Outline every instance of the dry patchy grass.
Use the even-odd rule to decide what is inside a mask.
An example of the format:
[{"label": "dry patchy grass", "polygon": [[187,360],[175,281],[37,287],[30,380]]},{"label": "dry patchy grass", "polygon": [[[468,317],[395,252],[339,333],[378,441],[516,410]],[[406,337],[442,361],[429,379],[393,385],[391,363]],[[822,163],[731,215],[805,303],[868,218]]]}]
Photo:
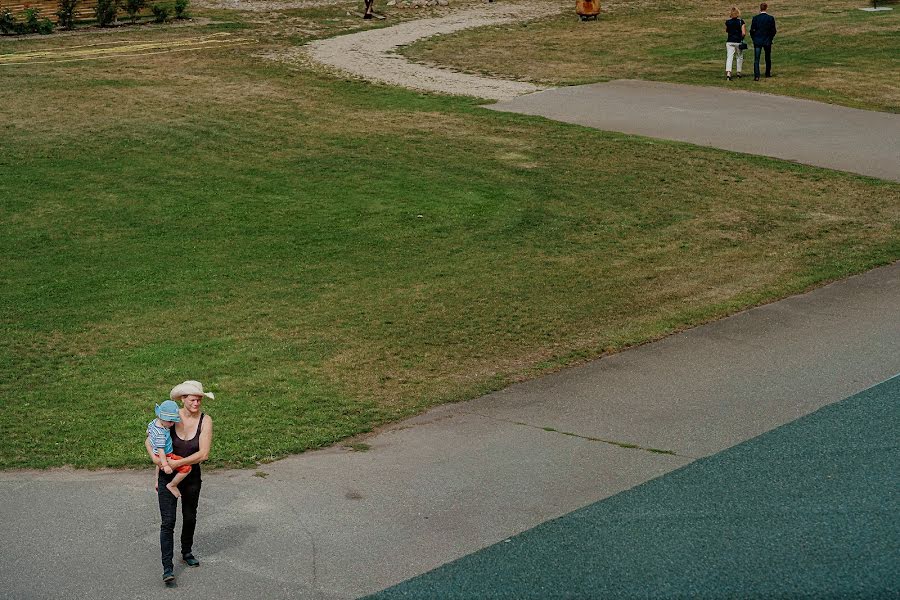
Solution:
[{"label": "dry patchy grass", "polygon": [[[572,13],[535,23],[493,26],[425,40],[404,49],[404,54],[418,61],[451,66],[462,70],[553,85],[564,85],[616,79],[645,79],[708,85],[724,85],[724,24],[728,6],[699,2],[646,1],[642,2],[605,2],[599,22],[580,23]],[[729,82],[732,87],[796,96],[857,107],[893,112],[900,112],[900,54],[891,51],[900,35],[900,14],[896,12],[875,14],[858,11],[859,3],[854,0],[785,0],[772,7],[780,28],[773,55],[776,77],[754,87],[751,79]],[[750,7],[745,6],[749,30]],[[749,50],[750,70],[753,56]]]},{"label": "dry patchy grass", "polygon": [[[280,46],[252,26],[232,34],[260,39],[258,49],[234,48],[77,62],[0,67],[0,101],[6,109],[0,128],[0,213],[2,266],[0,386],[7,408],[3,423],[34,422],[34,427],[11,431],[0,462],[4,466],[144,464],[139,438],[153,406],[174,382],[192,376],[216,390],[216,464],[247,464],[326,444],[438,402],[455,400],[627,346],[897,258],[900,185],[679,144],[636,139],[473,108],[472,102],[330,79],[322,74],[261,59],[257,53]],[[77,43],[175,43],[219,28],[211,27],[81,34]],[[57,40],[0,41],[0,53],[66,47]],[[764,202],[735,194],[750,178],[772,192]],[[95,420],[97,401],[116,398],[118,411]],[[592,157],[592,176],[586,180],[579,165],[584,156]],[[78,439],[85,429],[99,433],[89,440]]]}]

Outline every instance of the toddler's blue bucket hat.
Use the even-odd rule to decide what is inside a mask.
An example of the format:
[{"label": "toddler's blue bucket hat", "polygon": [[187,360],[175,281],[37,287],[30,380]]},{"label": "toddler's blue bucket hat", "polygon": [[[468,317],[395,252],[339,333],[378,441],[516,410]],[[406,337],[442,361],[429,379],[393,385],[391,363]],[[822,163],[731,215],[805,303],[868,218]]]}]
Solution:
[{"label": "toddler's blue bucket hat", "polygon": [[164,421],[177,422],[181,421],[179,413],[179,409],[177,403],[171,400],[165,400],[161,405],[156,405],[155,410],[157,417]]}]

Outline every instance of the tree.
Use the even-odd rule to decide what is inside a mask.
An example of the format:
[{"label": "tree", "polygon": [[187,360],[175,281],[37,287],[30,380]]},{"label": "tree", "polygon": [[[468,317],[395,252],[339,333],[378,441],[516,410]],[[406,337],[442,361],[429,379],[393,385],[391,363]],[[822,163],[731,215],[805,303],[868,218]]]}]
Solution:
[{"label": "tree", "polygon": [[75,8],[78,0],[60,0],[59,9],[56,13],[61,27],[67,30],[70,30],[74,28]]},{"label": "tree", "polygon": [[144,8],[146,3],[145,0],[125,0],[125,9],[131,19],[132,23],[136,23],[138,13]]},{"label": "tree", "polygon": [[118,0],[98,0],[97,4],[95,8],[95,13],[98,23],[101,27],[105,27],[114,23],[116,19],[118,8]]}]

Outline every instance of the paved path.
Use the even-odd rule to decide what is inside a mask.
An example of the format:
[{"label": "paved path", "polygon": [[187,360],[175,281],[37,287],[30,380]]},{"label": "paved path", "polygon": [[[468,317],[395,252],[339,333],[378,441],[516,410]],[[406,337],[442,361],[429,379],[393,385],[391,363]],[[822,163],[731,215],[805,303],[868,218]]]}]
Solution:
[{"label": "paved path", "polygon": [[[292,457],[254,471],[226,471],[205,473],[196,551],[204,566],[188,571],[177,570],[180,596],[195,598],[351,598],[386,588],[569,512],[618,493],[744,441],[853,394],[900,372],[900,271],[899,263],[810,292],[759,308],[576,368],[509,388],[474,401],[441,407],[392,427],[371,438],[369,452],[351,452],[336,448]],[[161,585],[158,552],[158,519],[149,468],[142,472],[82,472],[0,473],[1,598],[145,598]]]},{"label": "paved path", "polygon": [[630,80],[557,88],[463,73],[431,65],[414,63],[397,53],[398,48],[425,38],[475,27],[543,17],[560,12],[562,5],[558,0],[543,0],[539,2],[495,3],[458,11],[447,16],[418,20],[316,41],[303,48],[313,61],[370,81],[439,93],[471,96],[501,101],[487,109],[529,114],[600,129],[673,140],[782,159],[900,182],[900,115],[859,110],[812,101],[747,91]]},{"label": "paved path", "polygon": [[640,599],[703,598],[891,598],[900,597],[900,571],[897,567],[897,545],[900,538],[900,469],[900,375],[852,397],[682,469],[554,520],[375,595],[371,600],[423,599],[462,600],[480,599],[539,600],[582,598]]},{"label": "paved path", "polygon": [[619,81],[553,89],[517,97],[486,107],[495,110],[542,116],[555,120],[607,130],[686,142],[764,156],[768,156],[900,182],[900,115],[860,110],[781,96],[715,88],[653,82],[623,80]]}]

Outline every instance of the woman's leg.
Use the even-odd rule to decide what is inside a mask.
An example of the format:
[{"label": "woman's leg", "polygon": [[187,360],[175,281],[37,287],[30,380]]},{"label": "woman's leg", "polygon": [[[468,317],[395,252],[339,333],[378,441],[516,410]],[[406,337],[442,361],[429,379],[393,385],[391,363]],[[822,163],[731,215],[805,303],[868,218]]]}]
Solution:
[{"label": "woman's leg", "polygon": [[730,43],[726,43],[726,61],[725,65],[726,75],[730,75],[732,68],[732,64],[735,51],[735,46]]},{"label": "woman's leg", "polygon": [[192,553],[192,549],[200,491],[202,482],[199,478],[187,478],[179,487],[181,494],[183,522],[181,536],[181,551],[183,557]]},{"label": "woman's leg", "polygon": [[161,559],[163,570],[165,572],[173,572],[174,533],[176,520],[177,500],[166,487],[168,480],[162,473],[158,479],[158,500],[161,518],[160,535]]},{"label": "woman's leg", "polygon": [[736,71],[739,76],[742,72],[743,62],[743,50],[738,48],[736,52],[737,52],[736,63]]}]

